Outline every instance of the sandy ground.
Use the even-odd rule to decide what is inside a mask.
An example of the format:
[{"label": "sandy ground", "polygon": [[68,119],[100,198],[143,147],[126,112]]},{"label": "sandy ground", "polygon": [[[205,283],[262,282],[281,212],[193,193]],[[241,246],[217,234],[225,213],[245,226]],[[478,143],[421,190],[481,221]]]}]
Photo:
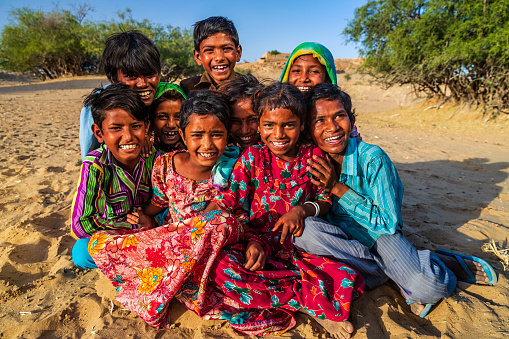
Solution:
[{"label": "sandy ground", "polygon": [[[481,246],[492,238],[500,247],[508,248],[509,234],[509,119],[485,122],[474,112],[446,106],[439,110],[427,108],[432,104],[413,97],[407,88],[396,88],[385,92],[354,73],[346,82],[345,71],[339,74],[340,84],[351,94],[358,113],[357,125],[365,141],[381,145],[395,163],[405,187],[403,214],[405,225],[404,232],[418,249],[444,248],[483,257],[499,272],[499,284],[492,287],[459,283],[453,296],[439,303],[424,320],[412,315],[398,292],[389,283],[369,292],[352,305],[351,319],[357,329],[353,338],[478,338],[507,338],[509,334],[509,274],[495,256],[481,251]],[[97,271],[76,269],[71,262],[71,251],[74,241],[69,235],[71,202],[79,174],[80,162],[78,133],[79,113],[83,96],[93,88],[108,81],[101,77],[88,77],[39,83],[4,76],[0,78],[0,338],[187,338],[242,338],[226,322],[202,320],[175,302],[172,312],[173,328],[157,331],[113,301],[114,292],[108,281]],[[328,335],[311,318],[297,314],[297,326],[282,336],[286,338],[324,338]]]}]

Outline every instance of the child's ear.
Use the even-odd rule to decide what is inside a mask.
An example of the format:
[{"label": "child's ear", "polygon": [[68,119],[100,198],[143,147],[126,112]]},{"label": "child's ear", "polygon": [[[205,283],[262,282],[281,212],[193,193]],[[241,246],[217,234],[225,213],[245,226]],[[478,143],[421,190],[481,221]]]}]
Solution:
[{"label": "child's ear", "polygon": [[179,133],[182,140],[185,145],[187,146],[184,136],[184,131],[183,133],[182,129],[179,128]]},{"label": "child's ear", "polygon": [[305,125],[304,122],[301,122],[300,130],[302,133],[305,129]]},{"label": "child's ear", "polygon": [[103,133],[102,132],[100,127],[95,122],[93,125],[92,123],[91,129],[94,135],[100,143],[104,143]]},{"label": "child's ear", "polygon": [[193,55],[195,59],[195,60],[199,66],[202,66],[201,55],[200,57],[200,52],[194,49],[193,50]]},{"label": "child's ear", "polygon": [[236,53],[236,62],[240,62],[242,53],[242,47],[240,44],[237,46]]}]

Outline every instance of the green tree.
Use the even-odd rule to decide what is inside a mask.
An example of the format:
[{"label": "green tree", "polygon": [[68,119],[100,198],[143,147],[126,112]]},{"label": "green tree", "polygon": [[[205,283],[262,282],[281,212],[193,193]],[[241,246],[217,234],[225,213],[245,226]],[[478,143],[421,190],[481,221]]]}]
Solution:
[{"label": "green tree", "polygon": [[22,72],[29,71],[34,73],[42,79],[53,78],[69,73],[78,75],[81,70],[82,56],[82,48],[80,36],[80,25],[76,17],[68,11],[63,10],[46,13],[39,11],[34,11],[25,7],[11,11],[10,16],[17,24],[5,26],[1,34],[0,55],[0,66],[4,69]]},{"label": "green tree", "polygon": [[65,10],[56,9],[51,12],[36,11],[25,7],[13,10],[10,14],[11,21],[10,25],[5,26],[1,33],[0,50],[0,67],[5,70],[21,72],[33,72],[41,79],[54,78],[67,74],[78,75],[84,72],[97,72],[105,41],[113,33],[135,29],[140,31],[153,40],[160,51],[163,68],[162,79],[166,81],[173,80],[182,75],[190,75],[199,73],[200,69],[193,59],[193,39],[191,31],[177,27],[154,24],[146,19],[139,21],[133,19],[132,12],[128,9],[117,14],[117,18],[108,21],[96,22],[84,20],[91,7],[85,4],[78,7],[75,14]]},{"label": "green tree", "polygon": [[370,73],[387,86],[398,84],[410,84],[419,90],[444,100],[449,99],[479,105],[491,112],[509,113],[509,0],[371,0],[364,6],[357,9],[354,18],[343,32],[351,42],[361,43],[360,54],[366,58],[363,69]]}]

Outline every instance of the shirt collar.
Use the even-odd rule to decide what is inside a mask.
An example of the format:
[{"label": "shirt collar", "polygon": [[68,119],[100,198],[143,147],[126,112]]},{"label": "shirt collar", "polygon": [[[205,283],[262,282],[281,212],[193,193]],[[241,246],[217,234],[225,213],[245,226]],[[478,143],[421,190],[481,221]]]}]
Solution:
[{"label": "shirt collar", "polygon": [[[99,162],[103,163],[105,165],[113,166],[119,170],[124,171],[127,175],[128,173],[127,172],[123,170],[120,166],[118,166],[111,152],[105,144],[104,143],[101,147],[102,151],[103,149],[103,154],[99,160]],[[140,156],[140,159],[134,170],[134,176],[136,176],[137,171],[139,167],[145,163],[145,159],[144,158]]]},{"label": "shirt collar", "polygon": [[343,159],[342,172],[344,174],[354,176],[358,176],[358,146],[357,148],[358,140],[355,138],[350,136],[347,146],[345,154]]},{"label": "shirt collar", "polygon": [[[201,84],[206,83],[210,84],[209,89],[213,90],[217,90],[217,88],[214,84],[212,79],[208,73],[209,72],[204,72],[201,77],[199,82],[194,86],[195,88],[200,86]],[[238,74],[234,71],[235,72],[232,72],[227,80],[227,81],[235,78]]]}]

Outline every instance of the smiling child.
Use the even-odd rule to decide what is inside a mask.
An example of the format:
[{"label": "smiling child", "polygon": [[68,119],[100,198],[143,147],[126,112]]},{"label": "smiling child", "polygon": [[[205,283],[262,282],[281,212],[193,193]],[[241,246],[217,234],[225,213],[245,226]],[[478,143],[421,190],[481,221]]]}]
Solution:
[{"label": "smiling child", "polygon": [[[153,42],[140,32],[134,30],[113,34],[107,39],[101,59],[101,67],[108,79],[112,83],[123,83],[136,92],[140,97],[146,106],[151,106],[160,80],[161,64],[159,51]],[[94,122],[91,110],[89,106],[85,105],[81,110],[80,119],[80,129],[79,133],[80,145],[82,159],[84,159],[89,152],[99,147],[100,143],[91,129],[91,127]]]},{"label": "smiling child", "polygon": [[104,88],[96,88],[85,100],[84,104],[90,107],[94,121],[92,128],[95,136],[103,145],[96,150],[89,153],[83,162],[78,187],[73,200],[72,211],[72,236],[79,239],[73,249],[73,260],[77,266],[85,268],[95,268],[95,264],[88,254],[87,249],[88,241],[91,235],[100,230],[127,230],[136,229],[141,226],[129,222],[128,216],[149,201],[151,196],[151,174],[155,153],[148,158],[141,157],[140,153],[149,127],[148,116],[148,108],[139,95],[135,91],[120,83],[116,83]]},{"label": "smiling child", "polygon": [[309,129],[315,143],[329,155],[328,159],[313,158],[308,163],[310,173],[314,176],[313,183],[332,194],[332,206],[325,220],[317,218],[306,218],[303,236],[295,239],[295,246],[301,250],[311,253],[339,259],[347,263],[359,271],[365,279],[367,288],[375,288],[390,279],[398,285],[413,313],[423,318],[428,314],[432,306],[442,298],[446,298],[454,292],[457,280],[473,283],[481,282],[493,285],[497,283],[496,274],[491,266],[482,259],[437,249],[434,254],[428,250],[417,250],[402,233],[403,223],[401,213],[403,194],[403,187],[394,164],[381,148],[350,137],[350,131],[354,124],[355,117],[349,95],[333,84],[320,84],[311,89],[308,97]]},{"label": "smiling child", "polygon": [[[330,332],[341,333],[353,326],[348,320],[350,300],[362,294],[363,282],[356,272],[338,262],[296,251],[293,246],[293,236],[300,236],[303,230],[305,216],[324,216],[330,205],[330,195],[311,183],[311,176],[306,169],[306,161],[314,156],[325,157],[324,153],[316,146],[304,146],[300,144],[300,134],[305,129],[306,111],[304,97],[296,87],[287,83],[274,83],[257,91],[254,95],[255,100],[253,108],[259,118],[259,132],[263,143],[246,148],[237,162],[230,177],[230,188],[213,201],[220,209],[233,211],[248,202],[249,226],[258,234],[266,249],[264,258],[258,259],[247,275],[247,270],[234,266],[234,262],[248,262],[250,258],[240,245],[222,250],[226,253],[213,271],[212,276],[217,285],[221,287],[224,293],[246,307],[274,307],[274,302],[288,310],[297,311],[302,307],[318,319]],[[235,286],[247,290],[240,296],[229,284],[236,275]]]},{"label": "smiling child", "polygon": [[179,149],[185,148],[179,133],[179,128],[180,110],[182,102],[186,97],[182,89],[177,85],[169,83],[161,83],[155,96],[155,99],[150,109],[150,114],[151,128],[154,132],[155,136],[154,141],[154,146],[159,151],[164,153]]},{"label": "smiling child", "polygon": [[[324,45],[314,42],[304,42],[297,46],[292,52],[288,59],[280,76],[279,82],[287,82],[298,87],[304,93],[308,92],[313,86],[324,83],[330,83],[337,86],[337,75],[334,58],[331,53]],[[358,131],[355,124],[351,130],[351,136],[361,140],[362,138]]]},{"label": "smiling child", "polygon": [[193,53],[195,60],[199,66],[203,66],[205,72],[200,76],[196,76],[182,80],[180,84],[186,94],[193,90],[204,89],[217,90],[221,84],[228,80],[232,79],[238,75],[234,70],[236,63],[240,61],[242,53],[242,48],[239,42],[238,34],[233,22],[224,17],[214,16],[201,21],[195,22],[193,35],[194,41],[194,48]]},{"label": "smiling child", "polygon": [[241,149],[257,144],[260,140],[258,118],[257,114],[253,111],[252,105],[254,93],[263,86],[252,74],[240,75],[235,78],[224,83],[218,90],[224,94],[227,99],[232,111],[232,115],[231,119],[232,123],[231,138]]}]

